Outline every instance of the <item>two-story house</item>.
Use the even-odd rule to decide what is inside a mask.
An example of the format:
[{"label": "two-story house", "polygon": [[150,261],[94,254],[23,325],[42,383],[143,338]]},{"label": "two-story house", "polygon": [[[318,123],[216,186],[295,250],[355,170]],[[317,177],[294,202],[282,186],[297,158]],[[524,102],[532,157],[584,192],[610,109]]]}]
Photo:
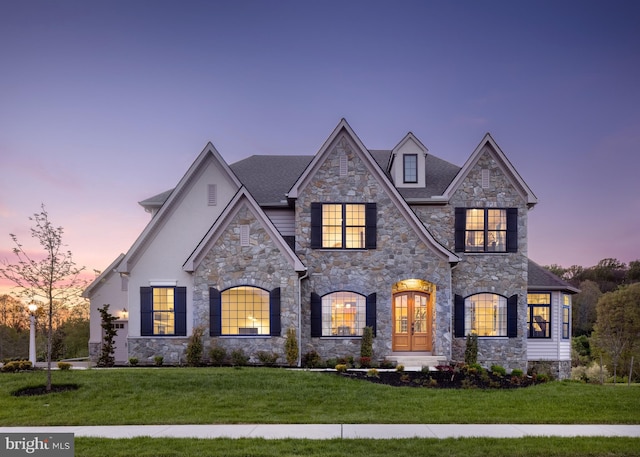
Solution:
[{"label": "two-story house", "polygon": [[570,373],[570,302],[576,290],[527,258],[527,217],[537,198],[488,133],[461,168],[431,154],[411,132],[391,150],[368,150],[346,121],[342,119],[315,155],[287,156],[254,155],[229,166],[211,144],[207,145],[174,189],[140,202],[152,219],[126,254],[121,255],[84,292],[91,301],[90,355],[96,359],[103,339],[97,309],[109,303],[111,312],[119,315],[116,361],[135,357],[148,364],[159,354],[168,363],[184,362],[187,342],[195,327],[204,327],[206,344],[214,342],[230,351],[241,347],[251,357],[263,350],[282,354],[287,329],[295,329],[301,355],[314,349],[324,358],[358,356],[364,326],[374,328],[374,354],[377,359],[412,356],[431,364],[463,360],[467,334],[476,333],[479,341],[479,363],[526,370],[532,364],[544,361],[562,378]]}]

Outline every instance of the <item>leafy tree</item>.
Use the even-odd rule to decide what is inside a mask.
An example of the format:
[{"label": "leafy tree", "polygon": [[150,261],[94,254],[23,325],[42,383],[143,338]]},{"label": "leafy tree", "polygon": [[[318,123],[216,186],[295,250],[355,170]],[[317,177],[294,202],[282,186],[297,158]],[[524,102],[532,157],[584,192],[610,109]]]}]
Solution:
[{"label": "leafy tree", "polygon": [[629,264],[629,268],[627,274],[627,282],[629,283],[633,283],[640,282],[640,260],[635,260],[637,261],[631,261]]},{"label": "leafy tree", "polygon": [[113,322],[118,318],[110,313],[109,312],[109,303],[102,306],[104,307],[98,309],[101,316],[101,326],[103,330],[103,342],[100,355],[96,364],[100,367],[112,367],[115,363],[114,352],[115,350],[114,341],[117,331],[114,327]]},{"label": "leafy tree", "polygon": [[597,303],[597,321],[594,328],[594,341],[596,346],[609,358],[614,369],[614,380],[617,375],[617,369],[620,365],[625,366],[633,354],[637,357],[640,343],[640,283],[636,283],[629,286],[622,287],[616,291],[604,294]]},{"label": "leafy tree", "polygon": [[87,282],[80,279],[80,274],[84,268],[77,267],[70,251],[64,251],[62,238],[63,232],[62,227],[54,227],[50,221],[44,204],[40,212],[29,218],[36,225],[30,229],[31,237],[38,241],[43,251],[42,258],[37,261],[18,240],[17,235],[9,234],[15,245],[13,251],[17,258],[17,263],[13,264],[4,263],[0,270],[0,274],[20,288],[22,296],[28,299],[43,299],[47,308],[47,374],[46,391],[51,392],[51,361],[53,337],[54,303],[64,303],[71,299],[80,295],[80,292]]},{"label": "leafy tree", "polygon": [[577,336],[584,335],[590,335],[597,317],[596,306],[602,294],[598,286],[594,281],[587,280],[580,283],[579,287],[580,292],[572,297],[572,317],[573,335]]}]

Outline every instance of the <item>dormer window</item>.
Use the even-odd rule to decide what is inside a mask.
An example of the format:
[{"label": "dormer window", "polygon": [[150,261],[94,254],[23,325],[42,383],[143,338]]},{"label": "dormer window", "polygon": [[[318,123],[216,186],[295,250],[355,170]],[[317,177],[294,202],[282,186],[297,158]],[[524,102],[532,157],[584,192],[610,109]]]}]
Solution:
[{"label": "dormer window", "polygon": [[403,157],[403,183],[418,183],[418,158],[417,154],[404,154]]}]

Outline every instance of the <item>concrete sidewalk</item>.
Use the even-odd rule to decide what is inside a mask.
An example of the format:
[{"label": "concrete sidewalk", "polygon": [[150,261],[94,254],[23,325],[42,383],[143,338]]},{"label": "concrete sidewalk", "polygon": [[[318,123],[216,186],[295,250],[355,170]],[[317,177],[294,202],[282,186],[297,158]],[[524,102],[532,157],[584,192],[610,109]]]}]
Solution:
[{"label": "concrete sidewalk", "polygon": [[482,437],[515,438],[530,436],[553,436],[566,437],[589,436],[616,437],[640,437],[640,425],[572,425],[550,424],[239,424],[235,425],[143,425],[32,427],[0,427],[0,433],[73,433],[77,437],[127,438],[146,436],[156,438],[251,438],[282,439],[287,438],[302,439],[367,438],[371,439],[420,438],[437,438]]}]

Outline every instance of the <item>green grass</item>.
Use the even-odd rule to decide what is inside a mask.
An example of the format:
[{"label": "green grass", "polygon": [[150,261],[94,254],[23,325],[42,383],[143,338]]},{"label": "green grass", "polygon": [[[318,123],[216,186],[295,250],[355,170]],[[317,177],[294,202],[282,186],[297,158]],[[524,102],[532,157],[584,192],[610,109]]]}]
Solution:
[{"label": "green grass", "polygon": [[37,425],[195,424],[262,423],[603,423],[640,424],[640,386],[598,386],[567,382],[558,382],[521,389],[505,390],[454,390],[419,388],[397,388],[344,378],[334,374],[266,368],[134,368],[128,369],[53,372],[53,384],[76,383],[81,387],[75,391],[30,397],[13,397],[10,392],[21,388],[45,383],[46,372],[0,374],[0,426]]},{"label": "green grass", "polygon": [[214,439],[164,439],[142,438],[115,440],[91,438],[76,438],[75,443],[75,457],[207,457],[214,456],[237,457],[284,457],[295,456],[318,457],[342,457],[346,455],[353,457],[424,456],[428,455],[454,457],[460,456],[479,457],[494,456],[515,457],[519,456],[552,457],[640,456],[640,438],[538,438],[531,437],[515,439],[494,438],[430,439],[375,440],[350,439],[316,440]]}]

